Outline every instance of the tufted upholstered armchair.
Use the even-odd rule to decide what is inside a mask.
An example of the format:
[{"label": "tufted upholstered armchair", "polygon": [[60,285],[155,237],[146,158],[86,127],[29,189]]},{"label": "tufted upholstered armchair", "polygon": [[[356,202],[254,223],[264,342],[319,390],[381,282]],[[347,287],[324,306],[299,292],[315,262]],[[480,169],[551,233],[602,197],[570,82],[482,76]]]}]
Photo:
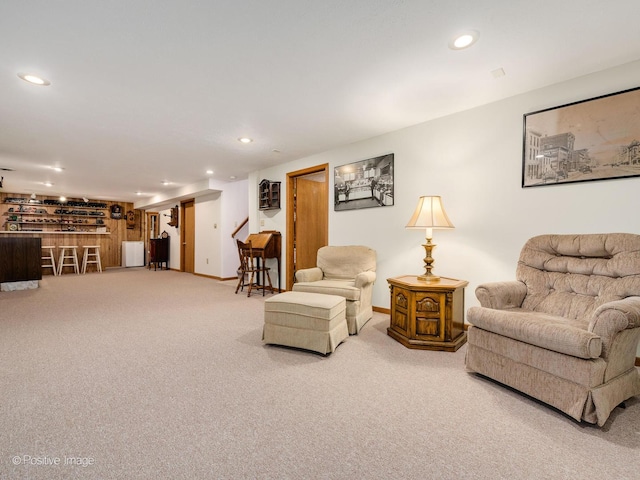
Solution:
[{"label": "tufted upholstered armchair", "polygon": [[519,390],[564,412],[578,421],[604,425],[613,409],[630,397],[640,394],[640,373],[634,365],[640,334],[640,235],[614,233],[610,234],[544,235],[529,239],[522,249],[516,271],[516,281],[493,283],[478,286],[476,294],[481,306],[468,309],[468,320],[472,325],[468,331],[467,368]]},{"label": "tufted upholstered armchair", "polygon": [[372,299],[373,285],[376,279],[376,251],[365,246],[326,246],[320,248],[317,253],[316,267],[298,270],[295,275],[296,281],[293,286],[293,291],[325,294],[341,296],[346,299],[346,318],[350,335],[357,334],[360,330],[373,316]]}]

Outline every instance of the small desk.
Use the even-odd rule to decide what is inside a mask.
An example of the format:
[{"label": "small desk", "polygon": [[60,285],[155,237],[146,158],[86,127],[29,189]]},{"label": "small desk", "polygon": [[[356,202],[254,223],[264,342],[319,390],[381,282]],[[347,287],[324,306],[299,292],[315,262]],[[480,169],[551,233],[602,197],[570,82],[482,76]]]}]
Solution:
[{"label": "small desk", "polygon": [[409,275],[386,279],[389,284],[391,299],[391,314],[390,325],[387,334],[408,348],[447,351],[454,352],[466,342],[466,333],[464,329],[464,288],[468,285],[467,281],[452,279],[443,277],[437,282],[428,283],[417,279],[417,276]]},{"label": "small desk", "polygon": [[[247,243],[251,242],[252,250],[261,257],[262,265],[265,265],[265,260],[268,258],[275,258],[277,262],[278,286],[278,292],[280,289],[281,263],[281,236],[280,232],[274,231],[262,231],[264,232],[250,234],[247,238],[244,243]],[[264,278],[262,278],[259,284],[264,285]]]}]

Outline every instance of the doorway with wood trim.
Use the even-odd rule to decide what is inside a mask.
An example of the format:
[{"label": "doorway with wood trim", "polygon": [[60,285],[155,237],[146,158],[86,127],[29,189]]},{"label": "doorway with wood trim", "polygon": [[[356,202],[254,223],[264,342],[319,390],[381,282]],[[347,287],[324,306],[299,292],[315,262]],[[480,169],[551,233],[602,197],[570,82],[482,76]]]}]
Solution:
[{"label": "doorway with wood trim", "polygon": [[157,212],[145,212],[146,217],[144,241],[146,256],[146,262],[148,263],[150,259],[150,240],[155,239],[159,237],[159,230],[160,214]]},{"label": "doorway with wood trim", "polygon": [[181,255],[180,268],[181,272],[191,273],[195,273],[195,199],[181,201],[181,224],[180,229],[182,241],[180,251]]},{"label": "doorway with wood trim", "polygon": [[328,244],[328,208],[329,168],[328,163],[293,172],[287,173],[287,232],[286,263],[287,267],[286,278],[286,289],[291,290],[294,282],[295,270],[316,266],[317,249]]}]

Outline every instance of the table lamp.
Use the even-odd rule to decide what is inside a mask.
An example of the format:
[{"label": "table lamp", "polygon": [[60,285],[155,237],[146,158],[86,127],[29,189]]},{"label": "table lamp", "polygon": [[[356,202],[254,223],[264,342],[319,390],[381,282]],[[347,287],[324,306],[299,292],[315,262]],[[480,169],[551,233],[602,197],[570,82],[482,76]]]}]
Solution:
[{"label": "table lamp", "polygon": [[435,282],[441,279],[432,273],[432,265],[434,261],[432,255],[432,251],[435,246],[432,242],[433,229],[454,228],[445,211],[442,205],[442,201],[440,196],[420,196],[417,206],[411,218],[405,228],[410,229],[426,229],[426,242],[423,246],[426,254],[424,261],[425,274],[418,276],[419,280],[427,282]]}]

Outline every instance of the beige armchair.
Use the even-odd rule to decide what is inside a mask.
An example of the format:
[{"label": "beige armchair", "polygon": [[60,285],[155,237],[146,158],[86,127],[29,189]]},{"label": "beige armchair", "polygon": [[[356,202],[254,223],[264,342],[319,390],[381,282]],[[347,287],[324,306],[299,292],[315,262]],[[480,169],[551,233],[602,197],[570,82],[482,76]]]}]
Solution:
[{"label": "beige armchair", "polygon": [[346,318],[350,335],[357,334],[367,321],[371,319],[373,314],[372,305],[372,297],[373,285],[376,279],[376,251],[364,246],[326,246],[319,249],[317,255],[317,267],[299,270],[295,273],[296,281],[293,286],[293,291],[325,294],[343,296],[346,300]]},{"label": "beige armchair", "polygon": [[634,365],[640,334],[640,235],[616,233],[576,235],[543,235],[530,239],[522,249],[516,272],[517,281],[483,284],[475,290],[481,306],[468,309],[468,321],[473,325],[468,329],[467,368],[521,391],[558,409],[579,421],[604,425],[611,412],[626,399],[640,394],[640,373]]}]

